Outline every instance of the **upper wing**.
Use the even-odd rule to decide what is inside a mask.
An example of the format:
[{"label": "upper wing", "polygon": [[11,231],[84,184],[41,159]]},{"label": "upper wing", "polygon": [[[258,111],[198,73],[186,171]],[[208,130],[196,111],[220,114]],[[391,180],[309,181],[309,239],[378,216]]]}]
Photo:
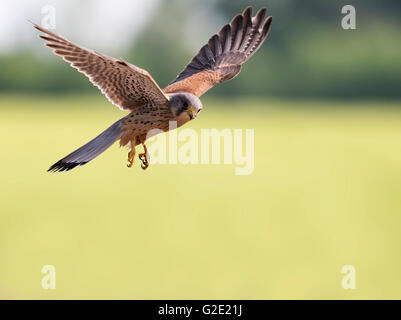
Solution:
[{"label": "upper wing", "polygon": [[107,97],[110,101],[118,106],[122,109],[131,110],[139,106],[152,102],[159,104],[164,104],[168,101],[168,97],[162,92],[160,88],[148,72],[125,61],[105,56],[79,46],[35,24],[34,27],[47,35],[39,37],[47,41],[46,46],[54,49],[53,52],[61,57],[65,60],[71,63],[72,67],[85,74],[93,84],[97,86]]},{"label": "upper wing", "polygon": [[229,80],[236,76],[241,71],[241,65],[246,61],[257,51],[268,35],[270,29],[272,18],[271,16],[264,20],[266,12],[266,8],[259,10],[255,17],[252,17],[252,7],[247,7],[243,13],[234,17],[230,24],[225,25],[218,34],[212,36],[206,45],[201,48],[199,52],[173,82],[163,89],[164,93],[189,92],[197,96],[200,96],[216,84]]}]

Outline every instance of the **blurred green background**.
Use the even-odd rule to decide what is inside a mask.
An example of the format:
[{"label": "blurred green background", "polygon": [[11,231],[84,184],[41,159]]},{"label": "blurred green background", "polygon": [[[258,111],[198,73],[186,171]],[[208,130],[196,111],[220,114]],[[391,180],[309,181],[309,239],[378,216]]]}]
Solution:
[{"label": "blurred green background", "polygon": [[[100,1],[37,1],[1,2],[0,7],[0,88],[1,177],[0,228],[0,298],[57,299],[75,298],[170,299],[214,298],[231,299],[318,299],[401,298],[401,237],[400,233],[401,191],[401,83],[400,6],[399,1],[251,1],[212,0],[208,1],[120,1]],[[47,174],[48,166],[90,139],[125,114],[110,104],[85,78],[45,48],[26,18],[41,23],[43,7],[48,4],[56,8],[57,32],[78,43],[109,55],[123,58],[149,71],[162,86],[171,81],[210,36],[247,5],[267,6],[273,18],[272,33],[259,52],[245,65],[239,77],[212,90],[202,98],[205,111],[187,126],[199,131],[205,128],[255,129],[255,171],[250,176],[235,176],[234,165],[154,165],[144,172],[137,164],[131,170],[126,168],[127,151],[115,145],[91,163],[66,174]],[[357,30],[341,29],[341,6],[353,3],[357,13]],[[55,265],[57,277],[57,290],[44,290],[41,286],[43,265]],[[343,290],[341,268],[352,264],[356,270],[356,290]]]}]

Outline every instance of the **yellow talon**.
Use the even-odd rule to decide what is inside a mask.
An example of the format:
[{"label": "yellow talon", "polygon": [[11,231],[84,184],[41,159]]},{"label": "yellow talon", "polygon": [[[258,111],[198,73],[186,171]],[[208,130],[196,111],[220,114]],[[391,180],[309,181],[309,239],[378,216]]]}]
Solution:
[{"label": "yellow talon", "polygon": [[[128,162],[127,167],[131,168],[133,166],[135,158],[135,147],[131,147],[131,151],[128,154]],[[134,144],[130,144],[133,146],[134,146]]]},{"label": "yellow talon", "polygon": [[145,170],[149,167],[149,156],[146,145],[144,143],[143,145],[145,153],[140,153],[138,156],[142,163],[141,166],[142,169]]}]

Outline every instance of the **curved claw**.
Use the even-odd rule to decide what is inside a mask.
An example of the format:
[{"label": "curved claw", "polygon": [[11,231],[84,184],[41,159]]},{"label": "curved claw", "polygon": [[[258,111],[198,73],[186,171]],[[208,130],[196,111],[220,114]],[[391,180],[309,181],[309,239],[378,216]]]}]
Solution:
[{"label": "curved claw", "polygon": [[144,171],[147,167],[148,169],[149,163],[146,158],[147,157],[145,157],[141,159],[141,167]]},{"label": "curved claw", "polygon": [[146,154],[140,154],[139,156],[139,160],[140,159],[142,163],[141,162],[141,167],[144,171],[147,167],[148,169],[149,164]]},{"label": "curved claw", "polygon": [[141,167],[144,171],[145,170],[149,167],[149,156],[146,145],[143,142],[144,151],[146,152],[138,154],[138,157],[141,161],[142,162]]},{"label": "curved claw", "polygon": [[130,168],[133,166],[135,158],[135,149],[132,149],[128,154],[128,162],[127,167]]},{"label": "curved claw", "polygon": [[132,167],[134,163],[134,159],[130,160],[128,160],[128,162],[127,167],[130,168]]}]

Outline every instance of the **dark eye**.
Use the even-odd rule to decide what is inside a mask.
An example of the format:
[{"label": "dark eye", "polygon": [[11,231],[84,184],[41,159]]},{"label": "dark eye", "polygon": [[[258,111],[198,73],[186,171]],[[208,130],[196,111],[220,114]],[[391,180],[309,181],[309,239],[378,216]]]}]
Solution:
[{"label": "dark eye", "polygon": [[184,110],[187,110],[189,105],[188,104],[187,102],[184,102],[183,105]]}]

